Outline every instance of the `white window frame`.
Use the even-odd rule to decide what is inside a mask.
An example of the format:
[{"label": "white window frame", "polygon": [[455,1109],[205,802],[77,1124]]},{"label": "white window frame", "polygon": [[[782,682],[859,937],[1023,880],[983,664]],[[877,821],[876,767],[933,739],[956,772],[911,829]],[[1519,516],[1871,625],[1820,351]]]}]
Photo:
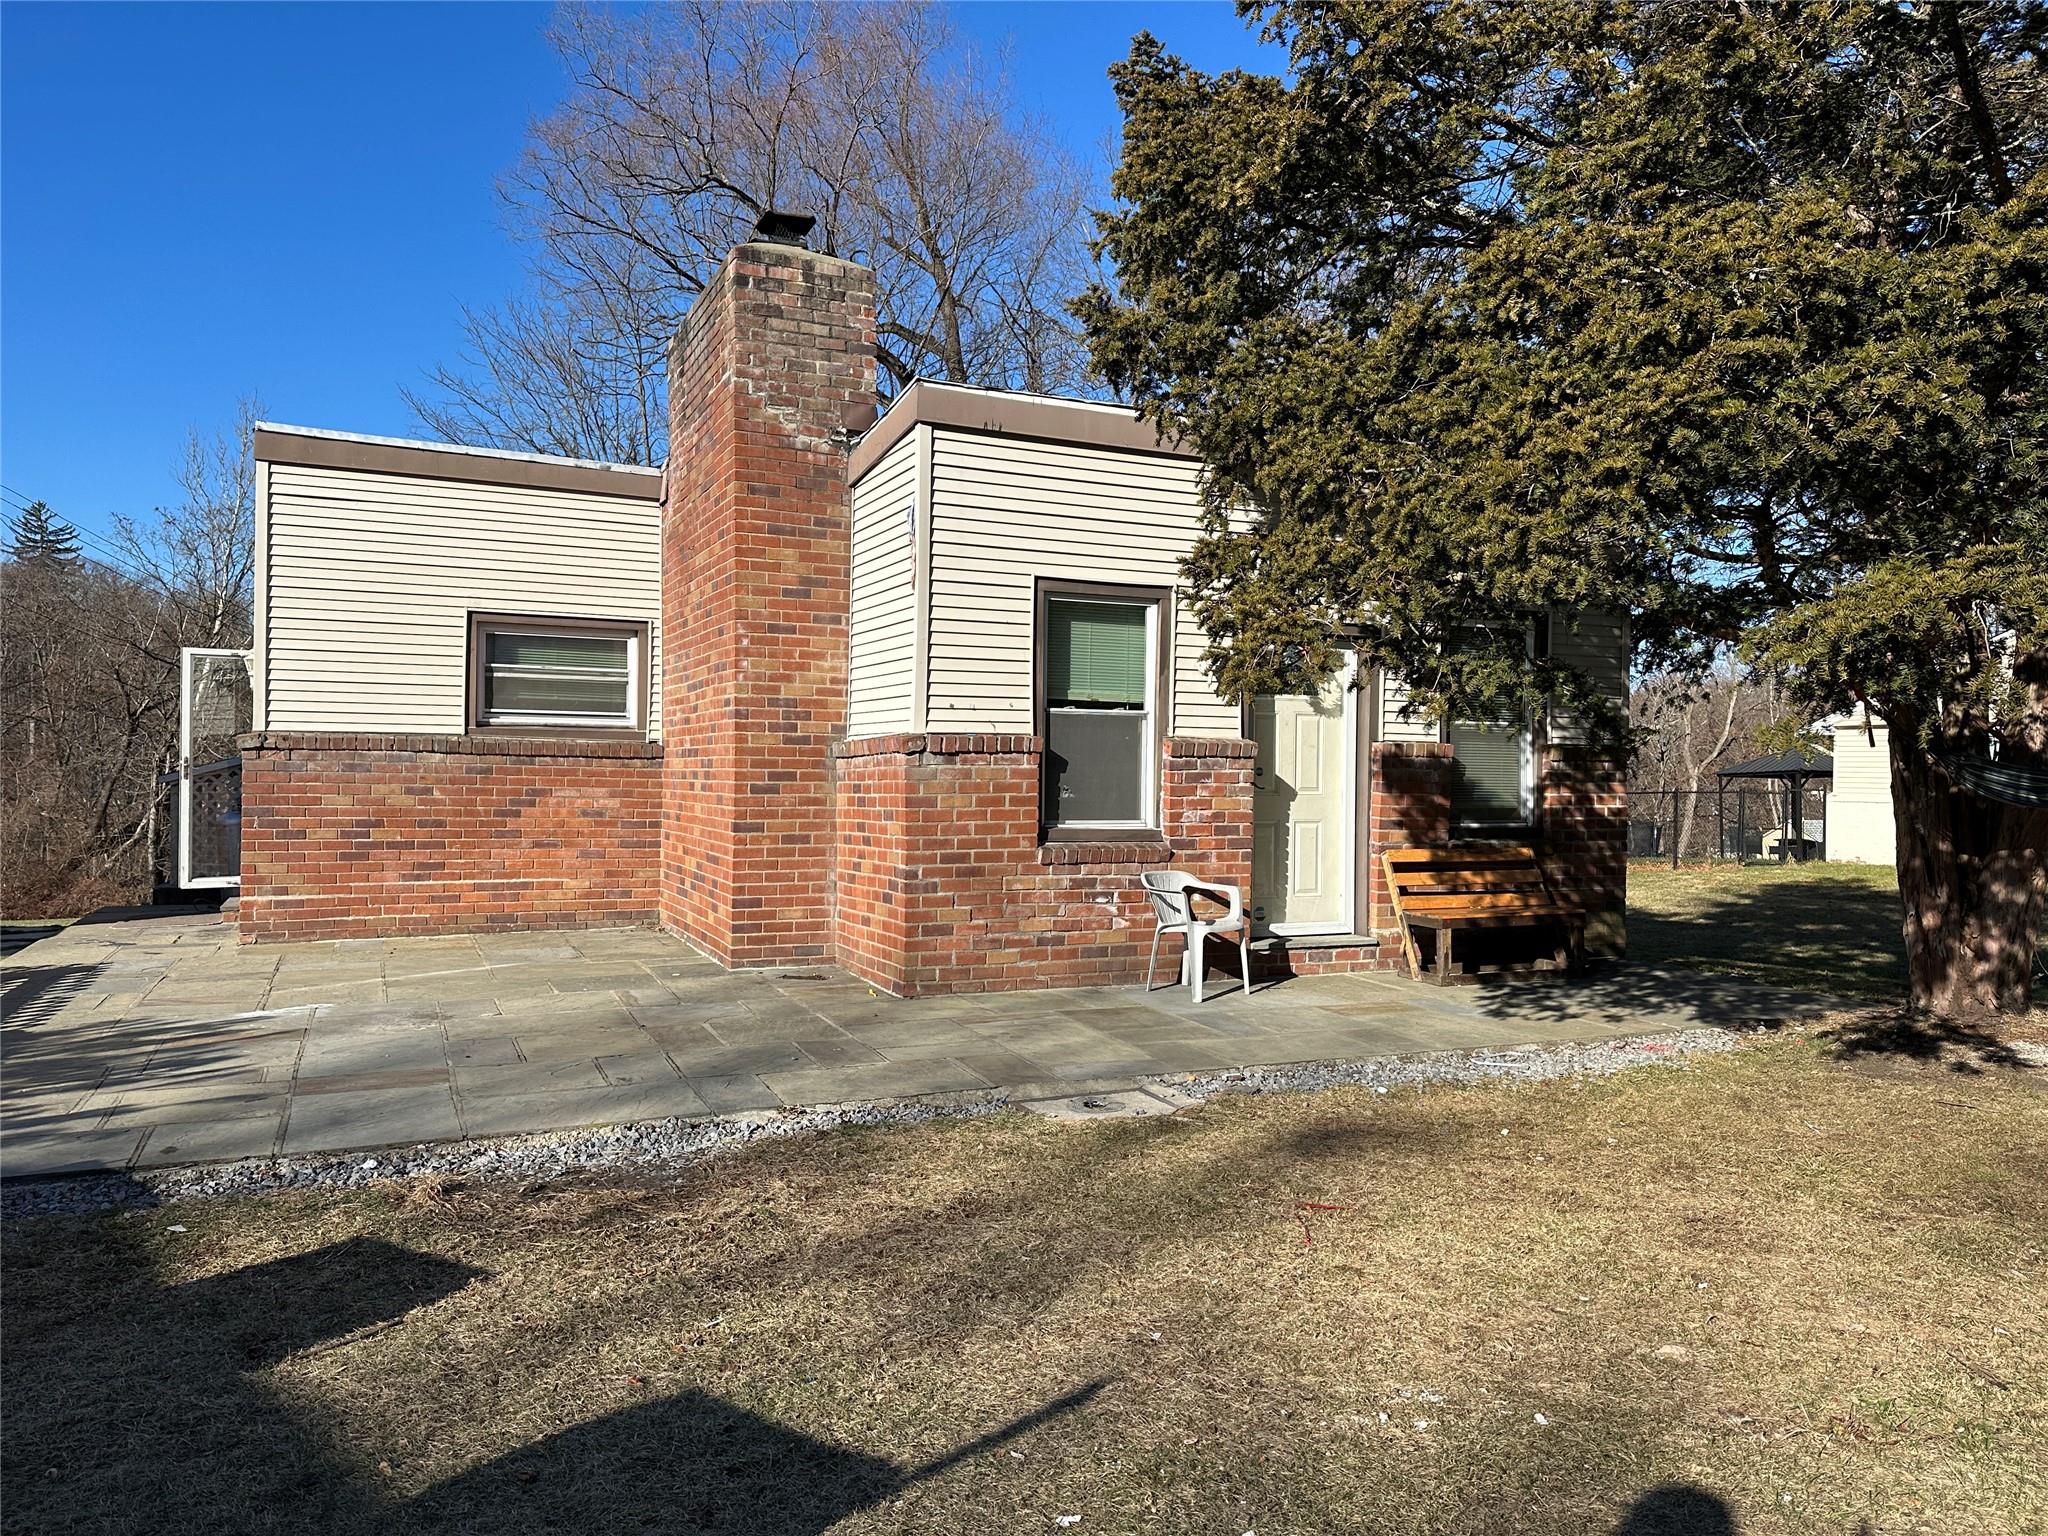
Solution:
[{"label": "white window frame", "polygon": [[[1145,704],[1142,714],[1149,726],[1141,733],[1141,772],[1140,801],[1145,813],[1140,819],[1107,821],[1054,821],[1045,802],[1044,780],[1046,765],[1041,761],[1040,779],[1041,814],[1047,834],[1071,834],[1078,831],[1157,831],[1159,826],[1161,713],[1163,703],[1160,679],[1161,615],[1168,598],[1106,588],[1093,590],[1083,585],[1047,584],[1038,593],[1037,616],[1048,632],[1035,650],[1036,686],[1043,693],[1049,673],[1049,616],[1051,604],[1058,601],[1141,608],[1146,611]],[[1047,700],[1040,709],[1046,723],[1054,715],[1098,715],[1108,711],[1054,707]],[[1050,753],[1050,734],[1047,730],[1043,753]]]},{"label": "white window frame", "polygon": [[[630,620],[491,614],[470,615],[471,689],[469,729],[512,734],[529,730],[643,737],[647,729],[649,624]],[[494,635],[515,635],[536,638],[602,637],[623,640],[626,645],[626,711],[620,715],[607,715],[487,709],[490,670],[489,641]]]},{"label": "white window frame", "polygon": [[[1514,819],[1482,821],[1460,820],[1452,808],[1451,830],[1454,837],[1462,833],[1518,832],[1531,830],[1536,826],[1537,743],[1535,714],[1533,709],[1525,712],[1517,733],[1520,751],[1519,813]],[[1525,628],[1525,651],[1531,659],[1535,660],[1537,639],[1536,620],[1532,618]],[[1503,728],[1510,722],[1459,721],[1454,723],[1492,729]],[[1447,721],[1440,730],[1439,741],[1451,745],[1450,732],[1453,722]]]},{"label": "white window frame", "polygon": [[[193,809],[192,790],[195,766],[219,769],[231,760],[196,766],[192,760],[193,738],[192,708],[196,668],[202,661],[217,658],[241,658],[246,668],[252,663],[253,651],[230,648],[187,647],[180,652],[180,762],[178,780],[177,875],[180,889],[240,888],[241,875],[199,876],[192,875]],[[252,711],[254,698],[252,679]]]}]

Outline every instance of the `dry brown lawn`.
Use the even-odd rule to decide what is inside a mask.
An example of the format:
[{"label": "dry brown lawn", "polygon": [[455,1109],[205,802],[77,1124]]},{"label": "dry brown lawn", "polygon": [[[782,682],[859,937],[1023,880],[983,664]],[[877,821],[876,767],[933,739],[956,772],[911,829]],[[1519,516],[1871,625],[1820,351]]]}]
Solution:
[{"label": "dry brown lawn", "polygon": [[1115,1532],[1690,1533],[2039,1532],[2048,1514],[2048,1094],[2024,1071],[1842,1052],[1839,1041],[1807,1035],[1607,1080],[1229,1100],[1167,1120],[1064,1126],[1013,1116],[777,1143],[666,1179],[508,1187],[417,1184],[13,1223],[5,1238],[4,1518],[9,1531],[1031,1531]]}]

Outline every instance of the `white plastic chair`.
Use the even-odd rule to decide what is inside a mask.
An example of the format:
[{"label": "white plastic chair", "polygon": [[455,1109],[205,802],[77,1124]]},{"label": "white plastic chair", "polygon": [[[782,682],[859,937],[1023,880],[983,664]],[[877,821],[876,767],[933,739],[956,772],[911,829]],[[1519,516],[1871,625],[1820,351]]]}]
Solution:
[{"label": "white plastic chair", "polygon": [[[1146,871],[1140,878],[1157,920],[1147,968],[1147,991],[1153,990],[1160,937],[1169,932],[1182,934],[1185,944],[1181,975],[1190,985],[1194,1002],[1202,1002],[1207,940],[1210,936],[1235,937],[1240,951],[1240,969],[1245,996],[1251,996],[1248,947],[1248,921],[1244,914],[1242,893],[1237,886],[1204,880],[1183,870]],[[1196,918],[1192,905],[1196,892],[1226,901],[1228,911],[1213,919]]]}]

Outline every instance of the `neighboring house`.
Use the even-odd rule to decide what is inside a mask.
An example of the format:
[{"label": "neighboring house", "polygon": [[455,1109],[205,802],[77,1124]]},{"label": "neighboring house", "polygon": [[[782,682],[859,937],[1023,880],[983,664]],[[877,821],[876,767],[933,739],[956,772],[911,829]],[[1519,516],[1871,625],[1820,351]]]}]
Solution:
[{"label": "neighboring house", "polygon": [[1896,834],[1891,793],[1888,726],[1860,712],[1825,723],[1832,729],[1833,783],[1827,799],[1826,840],[1829,861],[1891,864],[1896,862]]},{"label": "neighboring house", "polygon": [[[243,935],[264,940],[659,921],[734,967],[835,961],[896,994],[1128,981],[1141,975],[1151,930],[1136,876],[1169,863],[1247,886],[1268,964],[1300,970],[1392,965],[1400,952],[1375,866],[1383,847],[1476,835],[1537,841],[1556,879],[1596,911],[1593,942],[1619,948],[1625,820],[1619,764],[1594,756],[1571,719],[1440,731],[1406,715],[1393,679],[1344,677],[1319,698],[1220,699],[1204,669],[1178,566],[1198,533],[1200,463],[1112,404],[918,383],[873,421],[872,278],[864,267],[760,239],[738,247],[694,306],[673,349],[668,473],[268,426],[260,428],[256,732],[245,740]],[[1626,635],[1621,621],[1551,614],[1530,635],[1624,688]]]}]

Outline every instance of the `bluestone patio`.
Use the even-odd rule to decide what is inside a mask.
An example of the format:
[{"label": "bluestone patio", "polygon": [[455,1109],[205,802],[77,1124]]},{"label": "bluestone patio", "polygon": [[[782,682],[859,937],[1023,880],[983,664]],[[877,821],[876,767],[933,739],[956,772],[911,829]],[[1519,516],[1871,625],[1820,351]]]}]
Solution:
[{"label": "bluestone patio", "polygon": [[1731,979],[1621,967],[1594,979],[1444,991],[1386,973],[1290,978],[1241,996],[1219,976],[1208,1000],[1194,1005],[1183,987],[1058,990],[897,1000],[829,967],[729,973],[669,935],[645,929],[240,946],[216,915],[186,913],[79,922],[8,960],[0,1080],[0,1169],[7,1177],[343,1151],[681,1117],[995,1092],[1019,1102],[1129,1089],[1163,1077],[1251,1066],[1504,1047],[1786,1019],[1825,1011],[1826,1000]]}]

